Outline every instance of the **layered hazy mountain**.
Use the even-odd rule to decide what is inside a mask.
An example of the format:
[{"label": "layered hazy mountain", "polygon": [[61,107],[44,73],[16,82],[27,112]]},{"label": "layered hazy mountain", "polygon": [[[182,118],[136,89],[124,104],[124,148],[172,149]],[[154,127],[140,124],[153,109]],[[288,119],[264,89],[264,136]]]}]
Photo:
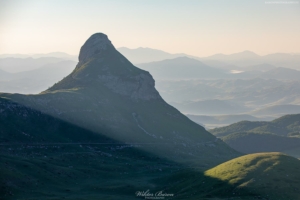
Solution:
[{"label": "layered hazy mountain", "polygon": [[0,69],[10,73],[14,73],[32,70],[40,68],[45,65],[47,65],[57,63],[62,61],[65,59],[53,57],[32,58],[31,57],[25,58],[16,58],[10,57],[8,58],[4,58],[0,59]]},{"label": "layered hazy mountain", "polygon": [[155,82],[149,72],[140,69],[131,64],[124,56],[117,51],[108,39],[106,35],[98,33],[91,36],[81,48],[79,56],[79,61],[72,73],[45,91],[37,95],[0,94],[2,98],[7,98],[18,103],[41,111],[45,113],[93,131],[102,133],[106,136],[124,143],[153,143],[155,148],[151,145],[141,145],[141,148],[152,153],[180,162],[196,163],[200,162],[205,165],[210,165],[238,155],[224,143],[218,140],[199,125],[193,122],[174,108],[166,103],[161,97],[154,86]]},{"label": "layered hazy mountain", "polygon": [[145,63],[160,61],[168,59],[171,59],[179,57],[187,57],[196,58],[198,57],[191,56],[183,53],[173,54],[163,51],[155,49],[148,48],[144,48],[140,47],[135,49],[130,49],[125,47],[121,47],[117,49],[121,54],[125,56],[128,60],[134,64],[138,64]]},{"label": "layered hazy mountain", "polygon": [[230,69],[245,67],[267,65],[271,65],[277,67],[282,67],[296,69],[300,70],[299,64],[300,60],[300,54],[277,53],[261,56],[253,52],[249,51],[245,51],[237,53],[226,55],[221,53],[206,57],[199,57],[188,55],[183,53],[173,54],[165,52],[160,50],[148,48],[141,48],[131,49],[124,47],[118,48],[118,50],[134,64],[146,63],[165,60],[184,56],[200,60],[201,61],[210,66],[219,68],[230,68],[228,66],[232,66]]},{"label": "layered hazy mountain", "polygon": [[19,93],[26,94],[39,93],[44,90],[45,90],[51,86],[56,82],[60,80],[72,72],[73,68],[76,63],[77,57],[64,53],[60,52],[53,52],[55,53],[27,55],[23,54],[4,54],[0,55],[0,92]]},{"label": "layered hazy mountain", "polygon": [[0,57],[1,59],[6,58],[32,58],[36,59],[41,58],[58,58],[66,60],[71,60],[78,61],[78,56],[72,55],[62,52],[50,52],[52,53],[38,54],[0,54]]},{"label": "layered hazy mountain", "polygon": [[250,121],[243,121],[235,123],[224,127],[216,128],[209,131],[218,137],[219,137],[233,148],[241,152],[246,153],[269,152],[282,152],[300,158],[300,114],[296,114],[294,115],[286,115],[282,117],[276,119],[269,122],[265,121],[252,122]]},{"label": "layered hazy mountain", "polygon": [[254,65],[260,65],[265,63],[276,66],[277,67],[282,67],[294,69],[300,69],[299,64],[300,60],[300,56],[297,54],[279,53],[271,54],[263,56],[258,55],[253,52],[249,51],[246,51],[242,52],[228,55],[222,54],[218,54],[206,57],[201,58],[200,60],[204,61],[209,62],[212,66],[221,67],[229,65],[235,65],[241,67],[246,67]]},{"label": "layered hazy mountain", "polygon": [[204,115],[206,114],[210,115],[211,114],[232,114],[241,113],[249,111],[246,107],[238,105],[238,104],[229,100],[228,100],[209,99],[211,100],[202,100],[191,102],[175,103],[177,102],[170,102],[170,104],[177,108],[184,113],[194,114],[198,114],[200,113]]},{"label": "layered hazy mountain", "polygon": [[30,94],[39,93],[44,90],[45,90],[69,74],[73,69],[76,62],[69,60],[60,61],[53,63],[45,64],[40,66],[36,69],[35,69],[13,73],[9,73],[4,71],[0,71],[0,92],[17,93]]},{"label": "layered hazy mountain", "polygon": [[179,57],[172,59],[167,59],[162,61],[140,64],[136,65],[140,68],[150,72],[156,80],[171,80],[194,79],[206,79],[227,78],[228,74],[225,70],[221,70],[216,68],[210,67],[204,64],[200,61],[192,58],[184,57]]},{"label": "layered hazy mountain", "polygon": [[[287,114],[294,114],[299,113],[300,93],[299,87],[300,82],[296,80],[280,80],[255,78],[257,79],[229,79],[207,80],[200,79],[198,80],[161,80],[156,82],[156,87],[164,99],[183,112],[187,114],[213,116],[219,115],[220,116],[224,115],[237,114],[241,117],[239,121],[248,119],[242,116],[251,115],[257,118],[267,118],[272,119]],[[218,124],[218,122],[216,121],[209,124]]]},{"label": "layered hazy mountain", "polygon": [[219,115],[221,114],[213,115],[199,115],[187,114],[186,116],[195,122],[203,126],[205,126],[206,129],[213,129],[211,128],[226,126],[226,125],[234,123],[239,122],[242,120],[253,121],[270,121],[275,117],[256,117],[252,115],[246,114],[225,114]]}]

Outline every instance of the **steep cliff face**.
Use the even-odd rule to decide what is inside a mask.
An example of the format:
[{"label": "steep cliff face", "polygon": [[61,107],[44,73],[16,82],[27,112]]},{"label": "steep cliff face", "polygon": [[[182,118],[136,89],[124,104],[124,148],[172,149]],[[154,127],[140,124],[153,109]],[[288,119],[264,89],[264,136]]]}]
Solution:
[{"label": "steep cliff face", "polygon": [[0,96],[9,98],[22,104],[93,131],[101,133],[106,136],[124,143],[132,143],[139,144],[141,149],[172,160],[180,162],[187,162],[205,168],[217,164],[230,158],[236,157],[238,154],[224,143],[206,131],[204,128],[193,122],[163,100],[155,88],[155,83],[152,77],[149,73],[134,66],[122,55],[116,50],[106,35],[101,33],[96,33],[89,38],[81,48],[79,57],[79,61],[73,72],[65,78],[40,94],[36,95],[27,95],[1,94]]}]

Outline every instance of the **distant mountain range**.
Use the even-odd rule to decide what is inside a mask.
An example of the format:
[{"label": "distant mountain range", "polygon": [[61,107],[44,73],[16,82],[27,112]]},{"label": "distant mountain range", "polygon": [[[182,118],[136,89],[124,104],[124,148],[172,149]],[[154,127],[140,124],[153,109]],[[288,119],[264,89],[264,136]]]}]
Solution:
[{"label": "distant mountain range", "polygon": [[34,59],[47,57],[56,58],[60,58],[66,60],[71,60],[78,61],[78,56],[72,55],[66,54],[68,53],[60,52],[50,52],[52,53],[38,54],[0,54],[0,58],[36,58]]},{"label": "distant mountain range", "polygon": [[[164,99],[168,102],[172,102],[183,103],[187,101],[198,101],[218,99],[219,100],[229,100],[236,105],[240,106],[244,106],[253,111],[257,110],[256,114],[259,114],[259,109],[261,109],[276,105],[300,105],[300,81],[284,81],[280,80],[255,78],[257,79],[210,80],[189,80],[173,81],[161,80],[156,82],[156,87]],[[281,111],[277,114],[290,112],[291,109],[283,112]],[[201,115],[201,112],[196,114]],[[218,113],[221,114],[228,114],[226,113]],[[276,112],[272,113],[276,115]]]},{"label": "distant mountain range", "polygon": [[182,103],[170,102],[170,104],[179,110],[184,113],[192,114],[196,114],[207,115],[207,114],[211,115],[216,114],[229,114],[242,113],[248,111],[248,109],[235,103],[228,100],[209,99],[211,100],[204,100],[192,102],[184,102]]},{"label": "distant mountain range", "polygon": [[224,115],[226,114],[220,115],[195,115],[187,114],[186,116],[195,122],[201,125],[205,126],[206,129],[210,129],[218,127],[224,126],[241,121],[269,121],[275,119],[271,117],[267,118],[261,118],[255,117],[251,115],[247,114],[236,114]]},{"label": "distant mountain range", "polygon": [[244,61],[260,59],[258,58],[262,57],[253,52],[249,51],[242,51],[244,52],[235,53],[227,55],[223,54],[216,54],[211,56],[200,58],[203,60],[214,60],[225,61],[229,61],[244,60]]},{"label": "distant mountain range", "polygon": [[241,68],[239,68],[240,70],[247,71],[253,71],[268,72],[266,71],[272,70],[276,68],[274,65],[266,64],[268,63],[264,63],[262,64],[254,65]]},{"label": "distant mountain range", "polygon": [[124,47],[118,48],[118,50],[128,58],[132,62],[135,64],[146,63],[165,60],[184,56],[192,58],[199,60],[208,65],[212,67],[222,68],[231,65],[235,65],[239,67],[247,67],[255,65],[259,65],[268,64],[272,65],[276,67],[282,67],[296,69],[300,70],[300,65],[299,67],[300,59],[300,55],[298,54],[280,53],[276,53],[263,56],[258,55],[253,52],[249,51],[245,51],[231,54],[227,55],[223,54],[216,54],[211,56],[205,57],[199,57],[188,55],[183,53],[175,54],[171,54],[160,50],[148,48],[143,48],[131,49]]},{"label": "distant mountain range", "polygon": [[148,48],[144,48],[140,47],[135,49],[130,49],[125,47],[121,47],[117,49],[120,53],[124,55],[128,60],[134,64],[148,63],[153,62],[161,61],[169,59],[172,59],[180,57],[184,57],[197,58],[197,57],[189,55],[183,53],[173,54],[163,51],[155,49]]},{"label": "distant mountain range", "polygon": [[204,64],[198,60],[186,57],[180,57],[176,58],[160,61],[142,64],[136,65],[140,68],[150,72],[157,81],[161,79],[166,80],[170,80],[193,79],[197,79],[226,78],[227,74],[226,71],[210,67]]},{"label": "distant mountain range", "polygon": [[266,107],[256,110],[252,111],[251,114],[261,116],[267,116],[278,115],[295,114],[300,113],[300,105],[295,105],[289,104],[291,105],[275,105]]},{"label": "distant mountain range", "polygon": [[14,73],[10,73],[2,71],[0,71],[0,91],[3,92],[15,93],[30,94],[39,93],[44,90],[45,90],[72,72],[73,68],[76,63],[75,61],[67,60],[57,62],[43,65],[36,69]]},{"label": "distant mountain range", "polygon": [[167,80],[208,79],[247,79],[260,78],[267,79],[290,80],[300,80],[300,71],[293,69],[286,68],[280,67],[276,67],[272,65],[264,63],[264,64],[255,65],[242,68],[230,65],[222,68],[213,67],[209,66],[198,60],[192,58],[184,57],[178,57],[176,58],[168,59],[161,61],[139,64],[137,64],[138,67],[145,70],[150,72],[156,80]]},{"label": "distant mountain range", "polygon": [[285,68],[279,67],[278,68],[274,68],[267,71],[265,71],[257,77],[268,79],[272,79],[287,80],[300,80],[300,71],[292,69]]},{"label": "distant mountain range", "polygon": [[4,58],[0,59],[0,69],[10,73],[15,73],[19,72],[32,70],[37,69],[43,66],[44,65],[57,63],[64,60],[64,59],[53,57],[43,57],[41,58]]},{"label": "distant mountain range", "polygon": [[231,65],[235,65],[241,67],[246,67],[254,65],[260,65],[265,63],[276,66],[277,67],[282,67],[287,68],[296,69],[300,70],[299,62],[300,60],[300,55],[296,54],[280,53],[276,53],[263,56],[260,56],[250,51],[246,51],[242,52],[228,55],[220,54],[218,54],[202,58],[199,59],[203,61],[208,61],[212,64],[213,64],[213,60],[218,62],[214,62],[218,65],[213,65],[210,66],[215,66],[222,67],[222,63],[226,63],[225,66],[230,64]]}]

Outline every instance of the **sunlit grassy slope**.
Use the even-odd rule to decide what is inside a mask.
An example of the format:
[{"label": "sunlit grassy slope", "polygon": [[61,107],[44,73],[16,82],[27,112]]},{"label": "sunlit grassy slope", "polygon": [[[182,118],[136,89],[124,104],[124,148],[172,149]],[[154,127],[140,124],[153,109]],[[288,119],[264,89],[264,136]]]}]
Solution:
[{"label": "sunlit grassy slope", "polygon": [[176,198],[181,199],[245,199],[250,200],[257,199],[280,200],[291,200],[300,199],[299,187],[300,181],[300,162],[298,159],[279,153],[258,153],[243,156],[230,160],[204,172],[204,176],[189,171],[172,176],[169,180],[177,183],[170,187],[170,191],[178,191],[179,193]]},{"label": "sunlit grassy slope", "polygon": [[205,175],[225,181],[231,185],[235,186],[236,190],[232,195],[239,195],[240,191],[246,188],[251,192],[260,194],[261,198],[270,199],[299,199],[300,197],[299,187],[300,183],[300,162],[298,159],[279,153],[256,153],[258,154],[253,154],[242,156],[226,162],[206,171]]}]

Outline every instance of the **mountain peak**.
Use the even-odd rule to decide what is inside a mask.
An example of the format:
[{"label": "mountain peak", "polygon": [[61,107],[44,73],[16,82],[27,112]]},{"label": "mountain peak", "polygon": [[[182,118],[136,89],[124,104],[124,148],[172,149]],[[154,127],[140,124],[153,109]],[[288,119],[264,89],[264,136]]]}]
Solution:
[{"label": "mountain peak", "polygon": [[118,52],[105,34],[101,33],[96,33],[89,37],[89,38],[80,49],[79,61],[72,73],[48,89],[47,92],[61,90],[78,88],[92,90],[96,90],[96,92],[105,91],[110,92],[129,97],[130,99],[137,100],[146,100],[157,99],[161,100],[161,97],[154,87],[155,83],[149,72],[144,71],[136,67],[126,59],[123,55]]},{"label": "mountain peak", "polygon": [[101,33],[95,33],[87,40],[81,48],[80,51],[79,58],[79,62],[83,62],[86,61],[91,58],[102,53],[102,52],[113,48],[114,50],[114,47],[111,42],[105,34]]}]

